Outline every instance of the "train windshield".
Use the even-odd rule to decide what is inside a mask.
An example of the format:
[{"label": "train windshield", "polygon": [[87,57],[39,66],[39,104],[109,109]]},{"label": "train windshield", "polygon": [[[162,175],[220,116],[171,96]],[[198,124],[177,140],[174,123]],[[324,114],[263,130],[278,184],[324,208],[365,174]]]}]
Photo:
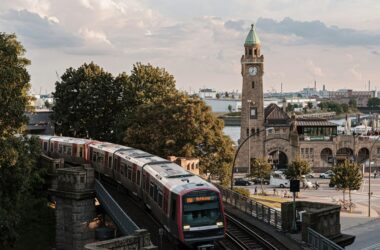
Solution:
[{"label": "train windshield", "polygon": [[219,198],[218,193],[213,191],[206,190],[189,193],[183,196],[183,224],[192,227],[196,227],[212,225],[216,225],[217,222],[222,221],[222,215],[220,211]]}]

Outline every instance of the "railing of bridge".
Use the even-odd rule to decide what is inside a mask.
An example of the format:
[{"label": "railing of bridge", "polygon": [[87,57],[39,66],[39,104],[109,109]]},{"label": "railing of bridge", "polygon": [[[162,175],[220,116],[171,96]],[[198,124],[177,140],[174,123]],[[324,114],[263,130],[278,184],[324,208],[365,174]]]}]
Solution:
[{"label": "railing of bridge", "polygon": [[129,235],[133,234],[136,230],[140,229],[134,222],[123,210],[107,191],[100,182],[101,181],[95,180],[95,187],[96,195],[98,198],[101,204],[113,220],[123,234],[124,235]]},{"label": "railing of bridge", "polygon": [[217,186],[221,193],[223,198],[223,201],[237,208],[247,214],[264,222],[269,224],[277,229],[282,230],[281,210],[279,211],[266,205],[259,202],[254,199],[244,196],[240,194],[222,186],[213,184]]},{"label": "railing of bridge", "polygon": [[343,250],[344,248],[338,245],[334,242],[327,238],[310,228],[307,228],[308,232],[308,242],[307,242],[309,246],[310,246],[312,250]]}]

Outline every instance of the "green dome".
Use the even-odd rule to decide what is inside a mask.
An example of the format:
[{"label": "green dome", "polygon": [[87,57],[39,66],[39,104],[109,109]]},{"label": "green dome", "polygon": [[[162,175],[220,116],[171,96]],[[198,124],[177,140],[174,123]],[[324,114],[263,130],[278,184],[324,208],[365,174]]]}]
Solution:
[{"label": "green dome", "polygon": [[260,44],[260,41],[255,29],[254,25],[252,23],[251,28],[246,38],[244,46],[245,45],[255,45]]}]

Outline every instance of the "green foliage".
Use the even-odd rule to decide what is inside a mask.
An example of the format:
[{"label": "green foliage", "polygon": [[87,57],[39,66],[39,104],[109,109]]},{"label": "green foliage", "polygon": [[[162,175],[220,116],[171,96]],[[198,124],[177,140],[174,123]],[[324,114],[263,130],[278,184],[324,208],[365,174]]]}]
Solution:
[{"label": "green foliage", "polygon": [[350,212],[352,207],[351,192],[353,190],[359,190],[362,182],[362,176],[359,165],[355,163],[350,163],[347,159],[344,163],[340,164],[337,165],[333,167],[334,176],[332,176],[331,182],[335,184],[337,188],[337,189],[342,190],[344,194],[347,189],[349,192],[349,196]]},{"label": "green foliage", "polygon": [[223,122],[215,117],[208,106],[201,100],[197,98],[193,99],[181,94],[168,96],[153,103],[149,103],[138,106],[137,110],[133,113],[131,119],[134,122],[128,127],[124,141],[126,145],[138,148],[165,158],[171,155],[190,157],[200,157],[201,172],[209,171],[211,175],[220,177],[223,184],[229,180],[230,168],[234,153],[231,140],[223,132]]},{"label": "green foliage", "polygon": [[250,196],[250,191],[248,189],[244,188],[240,188],[234,187],[233,190],[234,191],[239,194],[241,195],[249,198]]},{"label": "green foliage", "polygon": [[308,109],[312,109],[313,107],[313,103],[312,102],[308,102],[307,105]]},{"label": "green foliage", "polygon": [[367,106],[370,107],[379,107],[380,105],[380,99],[376,97],[372,97],[374,98],[369,98],[368,101]]},{"label": "green foliage", "polygon": [[294,107],[295,109],[294,105],[293,105],[290,103],[288,103],[286,109],[287,112],[291,112],[294,111]]},{"label": "green foliage", "polygon": [[123,82],[119,81],[115,81],[113,76],[94,63],[84,64],[77,69],[69,68],[66,71],[61,77],[61,81],[56,81],[56,89],[53,95],[55,99],[55,105],[53,108],[54,113],[52,118],[56,125],[56,132],[68,136],[88,138],[89,137],[95,139],[116,142],[116,133],[119,123],[119,118],[125,106],[122,96],[124,92]]},{"label": "green foliage", "polygon": [[263,184],[263,180],[265,179],[269,179],[272,168],[271,164],[269,164],[267,160],[263,158],[259,158],[255,159],[251,159],[251,172],[250,176],[259,178],[261,181],[261,187],[262,193],[264,193]]},{"label": "green foliage", "polygon": [[26,107],[29,99],[28,98],[27,93],[30,88],[29,82],[30,78],[26,68],[30,63],[29,59],[24,58],[25,50],[23,46],[18,42],[14,34],[10,34],[0,33],[0,115],[0,139],[22,131],[20,129],[25,125],[27,118],[25,114]]},{"label": "green foliage", "polygon": [[230,105],[228,105],[228,109],[231,114],[232,111],[232,106]]},{"label": "green foliage", "polygon": [[290,164],[285,172],[287,179],[296,179],[301,180],[301,176],[304,175],[305,175],[311,172],[311,168],[308,162],[304,160],[300,159],[296,159]]},{"label": "green foliage", "polygon": [[217,100],[218,99],[220,99],[220,94],[218,92],[216,95]]},{"label": "green foliage", "polygon": [[351,109],[356,110],[357,108],[357,103],[356,99],[350,99],[348,104]]},{"label": "green foliage", "polygon": [[41,199],[37,198],[35,191],[41,187],[46,169],[41,168],[37,165],[37,161],[40,151],[40,146],[38,140],[34,138],[30,139],[15,136],[15,133],[21,132],[26,123],[27,119],[25,115],[29,98],[26,94],[30,87],[29,82],[30,78],[26,68],[31,62],[23,57],[25,50],[21,44],[16,40],[16,36],[0,33],[0,145],[0,249],[5,249],[12,248],[18,237],[22,231],[22,223],[28,222],[28,215],[37,203],[40,203]]},{"label": "green foliage", "polygon": [[25,217],[30,210],[29,208],[40,200],[34,196],[34,191],[42,185],[44,181],[43,177],[46,173],[46,169],[41,168],[36,164],[40,153],[40,148],[38,140],[34,138],[30,139],[10,137],[5,139],[0,139],[0,226],[0,249],[12,246],[18,236],[18,228]]},{"label": "green foliage", "polygon": [[345,113],[349,112],[349,105],[345,103],[343,103],[342,105],[341,103],[342,111]]}]

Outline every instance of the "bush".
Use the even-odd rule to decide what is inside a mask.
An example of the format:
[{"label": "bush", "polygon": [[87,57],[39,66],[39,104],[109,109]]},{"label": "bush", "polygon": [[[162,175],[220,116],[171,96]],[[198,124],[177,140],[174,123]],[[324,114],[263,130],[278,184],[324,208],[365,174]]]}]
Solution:
[{"label": "bush", "polygon": [[246,197],[250,197],[250,191],[248,189],[244,188],[234,188],[233,190],[237,193],[238,193]]}]

